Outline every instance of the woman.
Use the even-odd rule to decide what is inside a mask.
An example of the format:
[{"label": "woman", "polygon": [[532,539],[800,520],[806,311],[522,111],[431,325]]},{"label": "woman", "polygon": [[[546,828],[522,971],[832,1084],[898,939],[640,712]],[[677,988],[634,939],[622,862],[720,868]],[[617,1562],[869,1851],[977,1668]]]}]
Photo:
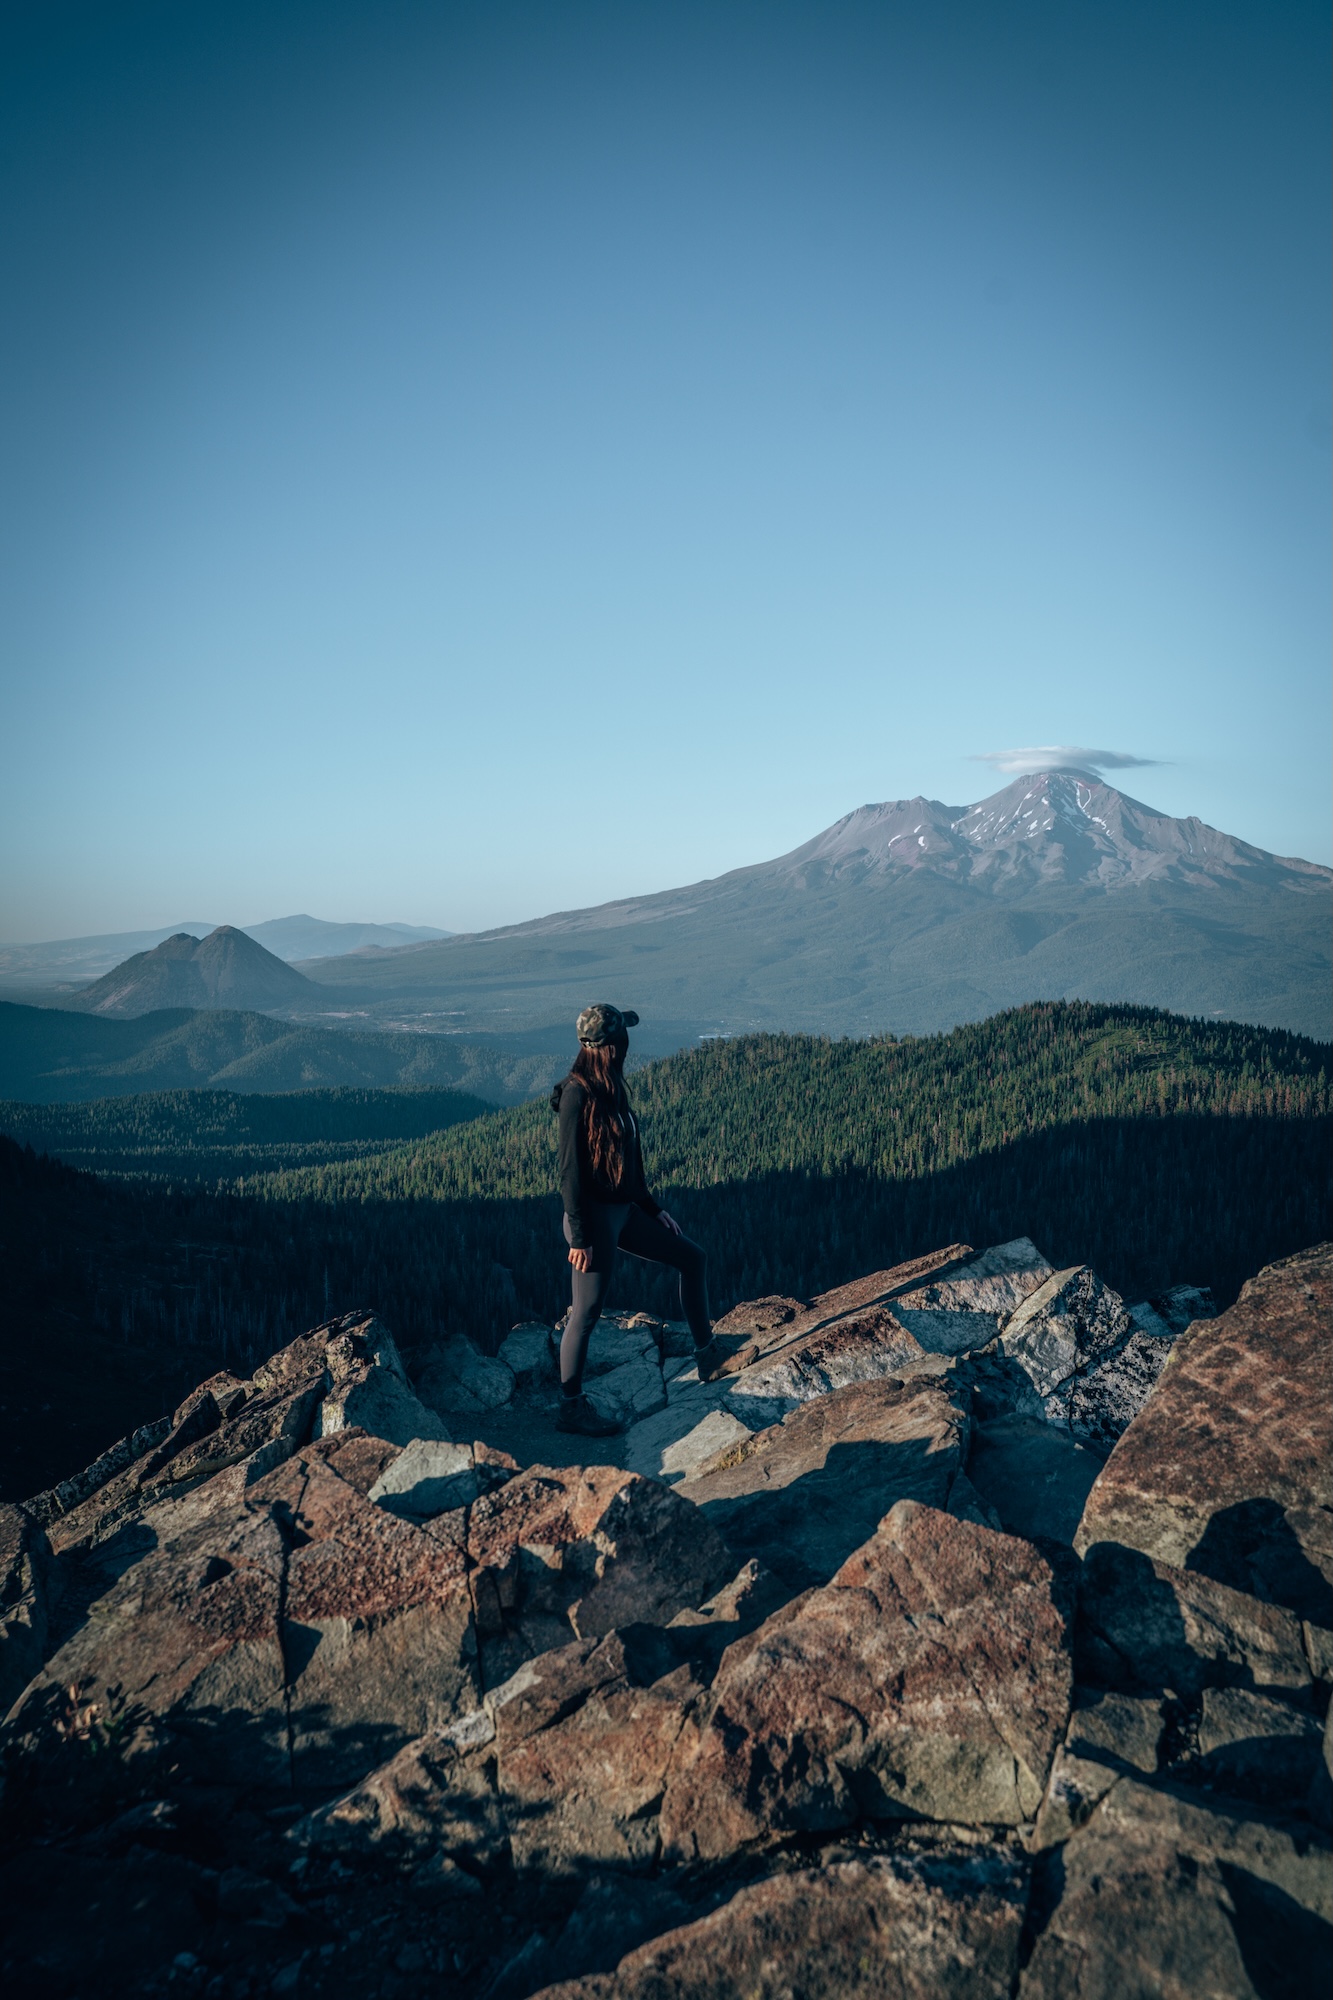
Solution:
[{"label": "woman", "polygon": [[600,1002],[582,1010],[576,1023],[580,1049],[567,1077],[553,1089],[551,1101],[559,1116],[559,1172],[569,1264],[572,1268],[572,1302],[560,1346],[561,1397],[556,1427],[594,1438],[616,1434],[623,1426],[601,1416],[581,1391],[588,1339],[600,1315],[618,1249],[678,1271],[682,1308],[694,1337],[700,1377],[706,1380],[727,1370],[727,1361],[713,1336],[707,1301],[705,1254],[651,1195],[645,1179],[637,1124],[631,1109],[623,1075],[629,1028],[638,1025],[639,1015]]}]

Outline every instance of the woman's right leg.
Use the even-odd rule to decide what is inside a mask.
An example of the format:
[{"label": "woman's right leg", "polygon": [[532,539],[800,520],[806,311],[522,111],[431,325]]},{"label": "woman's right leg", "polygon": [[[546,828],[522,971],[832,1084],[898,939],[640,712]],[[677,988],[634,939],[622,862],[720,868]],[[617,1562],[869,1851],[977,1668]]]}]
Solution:
[{"label": "woman's right leg", "polygon": [[[600,1316],[615,1259],[617,1243],[627,1209],[599,1204],[585,1214],[585,1234],[592,1257],[592,1269],[581,1273],[571,1266],[572,1302],[560,1343],[560,1367],[562,1395],[575,1400],[580,1394],[589,1338]],[[570,1241],[568,1218],[564,1222],[565,1239]]]}]

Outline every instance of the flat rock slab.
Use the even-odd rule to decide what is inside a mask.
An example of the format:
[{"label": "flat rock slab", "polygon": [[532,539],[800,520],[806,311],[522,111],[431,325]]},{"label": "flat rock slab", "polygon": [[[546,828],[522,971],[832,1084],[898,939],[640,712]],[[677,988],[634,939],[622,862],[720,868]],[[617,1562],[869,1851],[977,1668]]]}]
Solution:
[{"label": "flat rock slab", "polygon": [[1038,1938],[1018,1989],[1022,2000],[1123,2000],[1126,1994],[1165,1996],[1207,1994],[1221,2000],[1268,2000],[1325,1991],[1333,1941],[1333,1871],[1327,1844],[1316,1835],[1240,1818],[1188,1801],[1175,1793],[1122,1778],[1109,1789],[1084,1826],[1065,1843],[1051,1879],[1059,1898]]},{"label": "flat rock slab", "polygon": [[779,1419],[789,1409],[855,1383],[887,1378],[922,1358],[924,1350],[889,1308],[880,1304],[843,1317],[831,1324],[789,1342],[775,1355],[769,1355],[741,1371],[732,1382],[728,1399],[729,1410],[753,1429]]},{"label": "flat rock slab", "polygon": [[1240,1686],[1305,1700],[1311,1698],[1312,1679],[1301,1623],[1291,1612],[1203,1576],[1153,1560],[1138,1550],[1101,1542],[1085,1558],[1080,1583],[1080,1645],[1086,1648],[1097,1679],[1110,1685],[1197,1694],[1206,1687]]},{"label": "flat rock slab", "polygon": [[1008,2000],[1016,1973],[1026,1899],[1026,1869],[1010,1860],[992,1857],[876,1858],[777,1875],[743,1889],[715,1913],[654,1939],[623,1958],[615,1971],[546,1987],[539,2000],[714,2000],[717,1995],[745,1995],[747,2000],[890,2000]]},{"label": "flat rock slab", "polygon": [[858,1383],[797,1407],[782,1422],[737,1445],[679,1490],[703,1512],[738,1557],[757,1557],[794,1588],[827,1581],[852,1551],[873,1534],[883,1516],[898,1499],[910,1498],[943,1508],[966,1457],[968,1422],[946,1390],[938,1385],[875,1381]]},{"label": "flat rock slab", "polygon": [[[885,1268],[817,1296],[802,1308],[797,1301],[762,1299],[734,1307],[722,1323],[728,1332],[754,1332],[763,1353],[772,1353],[798,1339],[843,1317],[889,1301],[956,1267],[975,1255],[971,1245],[955,1243],[892,1267]],[[795,1305],[798,1309],[789,1317],[782,1308]]]},{"label": "flat rock slab", "polygon": [[997,1317],[1007,1318],[1053,1274],[1053,1267],[1028,1237],[1022,1237],[990,1248],[926,1284],[902,1292],[897,1302],[906,1309],[986,1315],[994,1323]]},{"label": "flat rock slab", "polygon": [[1215,1320],[1198,1321],[1176,1344],[1150,1400],[1126,1431],[1090,1493],[1075,1544],[1081,1552],[1102,1541],[1125,1544],[1177,1567],[1195,1570],[1288,1609],[1319,1627],[1333,1627],[1333,1398],[1328,1394],[1333,1351],[1333,1246],[1325,1245],[1267,1268],[1245,1286],[1235,1306]]},{"label": "flat rock slab", "polygon": [[1091,1489],[1104,1464],[1102,1454],[1037,1417],[1013,1416],[974,1425],[967,1474],[1006,1532],[1072,1544]]},{"label": "flat rock slab", "polygon": [[663,1848],[675,1860],[717,1859],[763,1838],[827,1832],[865,1818],[925,1817],[952,1822],[1015,1825],[1034,1815],[1069,1714],[1072,1686],[1068,1622],[1049,1566],[1031,1545],[911,1502],[899,1502],[870,1541],[849,1558],[827,1586],[796,1600],[724,1655],[696,1752],[673,1775],[662,1810]]}]

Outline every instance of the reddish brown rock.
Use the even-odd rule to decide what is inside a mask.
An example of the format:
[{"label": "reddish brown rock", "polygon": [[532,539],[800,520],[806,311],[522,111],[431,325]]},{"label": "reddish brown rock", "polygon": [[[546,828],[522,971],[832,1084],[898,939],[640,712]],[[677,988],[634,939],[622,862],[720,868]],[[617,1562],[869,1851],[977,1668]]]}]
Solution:
[{"label": "reddish brown rock", "polygon": [[496,1727],[498,1775],[515,1865],[548,1879],[597,1867],[640,1871],[652,1865],[659,1847],[657,1815],[688,1713],[702,1690],[683,1665],[652,1679],[619,1634],[582,1642],[535,1660],[489,1703]]},{"label": "reddish brown rock", "polygon": [[1167,1564],[1202,1574],[1288,1609],[1318,1626],[1333,1627],[1333,1399],[1328,1392],[1333,1350],[1333,1246],[1323,1245],[1265,1269],[1245,1286],[1235,1306],[1215,1320],[1197,1322],[1178,1342],[1149,1402],[1127,1429],[1090,1492],[1075,1544],[1081,1552],[1100,1542],[1125,1544]]},{"label": "reddish brown rock", "polygon": [[707,1471],[682,1488],[739,1558],[756,1557],[794,1589],[827,1581],[851,1552],[867,1539],[896,1500],[909,1497],[943,1509],[967,1455],[968,1420],[943,1387],[927,1383],[903,1384],[890,1380],[857,1383],[797,1407],[781,1422],[722,1452]]},{"label": "reddish brown rock", "polygon": [[281,1468],[253,1490],[250,1506],[267,1507],[289,1522],[292,1543],[285,1570],[282,1636],[286,1660],[293,1776],[298,1784],[348,1783],[406,1740],[441,1726],[479,1705],[476,1648],[461,1531],[454,1537],[432,1535],[370,1502],[330,1466],[305,1458]]},{"label": "reddish brown rock", "polygon": [[15,1734],[34,1754],[58,1765],[87,1764],[86,1745],[113,1741],[122,1753],[147,1754],[162,1744],[164,1728],[199,1775],[237,1782],[285,1784],[290,1775],[280,1614],[287,1541],[271,1508],[240,1508],[220,1521],[210,1521],[136,1564],[94,1608],[85,1625],[52,1658],[13,1714]]},{"label": "reddish brown rock", "polygon": [[776,1876],[744,1889],[711,1915],[654,1939],[626,1956],[613,1973],[572,1980],[544,1989],[539,2000],[712,2000],[724,1994],[753,2000],[936,2000],[1008,2000],[1017,1972],[1026,1898],[1026,1870],[1008,1859],[989,1857],[853,1860]]},{"label": "reddish brown rock", "polygon": [[321,1808],[291,1830],[292,1843],[345,1856],[378,1856],[402,1865],[440,1852],[477,1870],[487,1868],[507,1850],[508,1828],[496,1788],[494,1756],[486,1751],[495,1730],[482,1710],[452,1726],[412,1741],[342,1797]]},{"label": "reddish brown rock", "polygon": [[[19,1710],[19,1733],[58,1749],[69,1687],[106,1722],[118,1716],[142,1720],[154,1742],[171,1741],[201,1775],[232,1784],[349,1783],[404,1742],[478,1706],[475,1647],[461,1530],[430,1534],[376,1506],[337,1471],[335,1462],[298,1455],[253,1485],[240,1503],[219,1508],[135,1563],[93,1608],[86,1624],[57,1652]],[[343,1446],[350,1470],[363,1479],[376,1452],[355,1440]]]},{"label": "reddish brown rock", "polygon": [[1016,1824],[1034,1815],[1069,1712],[1072,1685],[1066,1616],[1057,1602],[1051,1570],[1033,1546],[911,1502],[900,1502],[825,1588],[811,1593],[794,1615],[778,1616],[723,1658],[714,1688],[714,1706],[694,1757],[673,1775],[661,1816],[664,1845],[678,1859],[721,1856],[768,1835],[826,1831],[866,1817],[922,1816],[954,1822]]}]

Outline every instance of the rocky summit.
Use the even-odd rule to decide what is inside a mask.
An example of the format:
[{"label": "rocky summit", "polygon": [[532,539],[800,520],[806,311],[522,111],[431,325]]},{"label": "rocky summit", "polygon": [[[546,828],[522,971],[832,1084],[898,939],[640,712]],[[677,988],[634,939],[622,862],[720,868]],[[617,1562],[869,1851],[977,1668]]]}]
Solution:
[{"label": "rocky summit", "polygon": [[492,1356],[461,1338],[427,1353],[414,1379],[373,1311],[347,1313],[301,1336],[245,1378],[222,1372],[51,1490],[0,1510],[1,1960],[7,1991],[44,2000],[340,1994],[356,2000],[681,2000],[892,1995],[908,2000],[1117,2000],[1124,1995],[1289,2000],[1324,1990],[1333,1936],[1329,1698],[1333,1677],[1333,1245],[1262,1270],[1223,1314],[1197,1289],[1125,1301],[1086,1266],[1058,1269],[1022,1238],[982,1250],[957,1242],[811,1299],[765,1297],[735,1308],[718,1327],[728,1370],[701,1383],[685,1327],[639,1314],[607,1316],[592,1339],[587,1393],[624,1428],[596,1445],[553,1430],[557,1328],[519,1325]]}]

